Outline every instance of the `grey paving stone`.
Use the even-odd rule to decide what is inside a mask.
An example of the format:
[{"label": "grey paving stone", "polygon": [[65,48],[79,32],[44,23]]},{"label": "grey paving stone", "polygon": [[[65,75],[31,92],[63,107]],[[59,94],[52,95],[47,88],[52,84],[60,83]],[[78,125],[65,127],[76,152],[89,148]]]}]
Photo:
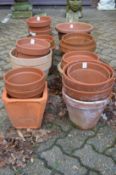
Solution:
[{"label": "grey paving stone", "polygon": [[109,149],[104,153],[107,155],[112,156],[115,161],[116,161],[116,144],[115,146]]},{"label": "grey paving stone", "polygon": [[75,151],[74,155],[80,158],[83,164],[90,168],[92,168],[97,171],[98,171],[103,175],[115,175],[116,173],[116,168],[115,164],[112,160],[111,158],[104,156],[106,155],[99,154],[93,150],[91,146],[89,145],[85,145],[85,147],[79,150]]},{"label": "grey paving stone", "polygon": [[15,173],[8,167],[4,167],[6,168],[0,168],[0,175],[15,175]]},{"label": "grey paving stone", "polygon": [[100,175],[98,173],[91,171],[90,171],[89,175]]},{"label": "grey paving stone", "polygon": [[102,152],[107,148],[113,144],[116,138],[116,134],[114,130],[110,127],[108,126],[104,126],[106,127],[101,127],[99,130],[99,131],[95,137],[90,139],[89,139],[87,143],[90,144],[92,144],[96,149],[97,150],[100,152]]},{"label": "grey paving stone", "polygon": [[45,167],[44,168],[44,163],[40,160],[36,158],[35,158],[33,163],[29,163],[25,169],[24,168],[23,173],[25,173],[27,175],[50,175],[51,173],[51,171]]},{"label": "grey paving stone", "polygon": [[83,131],[76,128],[74,129],[73,127],[73,129],[68,135],[68,136],[62,139],[59,139],[57,142],[63,149],[65,152],[70,153],[75,149],[80,148],[84,143],[87,138],[93,136],[94,134],[94,132],[90,130],[91,131]]},{"label": "grey paving stone", "polygon": [[112,60],[110,63],[110,65],[114,68],[116,68],[116,60]]},{"label": "grey paving stone", "polygon": [[65,174],[66,175],[85,175],[86,171],[86,169],[80,166],[79,162],[75,159],[63,154],[59,148],[55,146],[55,147],[52,148],[52,149],[42,153],[41,156],[43,158],[47,161],[48,165],[52,167],[52,168],[57,170]]}]

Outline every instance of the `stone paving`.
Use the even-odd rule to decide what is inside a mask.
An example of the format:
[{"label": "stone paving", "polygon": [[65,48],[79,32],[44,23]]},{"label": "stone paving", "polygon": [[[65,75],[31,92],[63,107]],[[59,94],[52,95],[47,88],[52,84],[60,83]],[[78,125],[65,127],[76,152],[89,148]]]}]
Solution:
[{"label": "stone paving", "polygon": [[[83,131],[76,127],[72,125],[68,118],[67,113],[64,118],[60,116],[60,109],[57,108],[57,100],[62,101],[61,97],[57,95],[51,99],[57,99],[54,105],[54,109],[49,107],[47,109],[46,113],[51,110],[52,115],[54,116],[54,120],[48,121],[45,119],[42,127],[52,130],[54,128],[59,129],[60,134],[56,136],[41,144],[37,144],[34,150],[34,161],[29,163],[25,168],[15,170],[8,166],[4,168],[0,168],[0,175],[116,175],[116,130],[109,126],[104,122],[99,122],[96,128],[87,131]],[[80,20],[87,22],[89,22],[95,26],[95,29],[93,33],[96,39],[97,43],[97,52],[105,62],[107,62],[116,68],[116,11],[98,11],[94,9],[84,9],[84,17]],[[3,86],[4,86],[3,79],[3,74],[11,68],[8,52],[14,46],[17,39],[27,34],[27,30],[25,20],[15,20],[11,19],[8,23],[0,26],[0,95],[1,97]],[[47,13],[53,17],[53,33],[58,45],[57,33],[54,28],[55,24],[62,21],[65,21],[65,9],[52,8],[54,9],[44,9]],[[0,101],[0,131],[7,132],[7,130],[11,125],[7,117],[2,101]],[[0,20],[4,18],[9,12],[9,10],[0,10]],[[55,65],[60,61],[60,57],[57,51],[54,55]],[[38,12],[37,8],[35,12]]]}]

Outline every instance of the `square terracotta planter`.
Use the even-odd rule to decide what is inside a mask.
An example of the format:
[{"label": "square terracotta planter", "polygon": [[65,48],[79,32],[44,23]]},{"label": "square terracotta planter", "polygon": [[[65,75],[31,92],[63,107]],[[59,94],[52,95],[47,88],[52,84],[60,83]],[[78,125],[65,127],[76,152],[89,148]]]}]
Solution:
[{"label": "square terracotta planter", "polygon": [[41,127],[42,119],[43,121],[43,116],[45,109],[48,97],[48,93],[47,84],[46,82],[45,88],[43,94],[44,95],[40,98],[22,99],[9,98],[7,95],[6,89],[5,88],[2,95],[2,99],[4,103],[6,110],[8,114],[8,116],[12,124],[15,128],[39,128]]}]

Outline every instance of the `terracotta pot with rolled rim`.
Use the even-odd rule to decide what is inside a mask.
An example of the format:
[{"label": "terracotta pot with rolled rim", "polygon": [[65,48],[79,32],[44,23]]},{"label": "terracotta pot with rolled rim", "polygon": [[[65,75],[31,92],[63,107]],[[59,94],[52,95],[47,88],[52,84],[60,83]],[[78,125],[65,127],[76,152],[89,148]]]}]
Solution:
[{"label": "terracotta pot with rolled rim", "polygon": [[50,25],[51,23],[51,17],[49,16],[36,16],[38,17],[35,16],[33,17],[32,17],[28,19],[27,20],[27,25],[30,27],[36,27],[34,28],[39,27],[45,27]]},{"label": "terracotta pot with rolled rim", "polygon": [[100,61],[100,60],[99,56],[95,53],[88,51],[74,51],[66,53],[65,53],[62,58],[61,61],[61,68],[62,68],[67,64],[70,62],[79,61],[77,60],[82,61],[80,60],[85,61]]},{"label": "terracotta pot with rolled rim", "polygon": [[21,53],[23,54],[36,56],[43,55],[47,54],[50,50],[50,45],[47,41],[43,40],[40,40],[36,38],[31,39],[27,37],[23,38],[22,38],[16,42],[16,50]]},{"label": "terracotta pot with rolled rim", "polygon": [[81,91],[76,90],[71,88],[68,86],[63,82],[63,86],[64,90],[65,93],[72,98],[83,101],[91,101],[102,100],[108,98],[111,94],[113,86],[112,84],[110,87],[109,87],[103,90],[93,92]]},{"label": "terracotta pot with rolled rim", "polygon": [[60,23],[56,25],[56,30],[58,31],[59,39],[62,39],[63,36],[68,33],[72,33],[76,32],[83,33],[91,33],[91,32],[93,29],[94,28],[91,24],[82,22],[75,22],[71,23]]},{"label": "terracotta pot with rolled rim", "polygon": [[11,92],[11,90],[6,88],[7,93],[10,97],[15,98],[22,99],[33,98],[37,98],[41,97],[42,94],[45,86],[45,81],[43,84],[42,82],[42,86],[41,84],[37,89],[34,89],[30,91],[29,90],[25,91],[18,91],[12,90]]},{"label": "terracotta pot with rolled rim", "polygon": [[69,65],[67,69],[67,76],[73,80],[76,81],[81,81],[79,82],[87,83],[91,84],[98,83],[102,82],[106,80],[111,77],[110,72],[106,67],[102,66],[102,62],[96,62],[86,61],[88,62],[78,61],[80,62],[75,62]]},{"label": "terracotta pot with rolled rim", "polygon": [[29,67],[26,67],[22,68],[17,68],[9,71],[5,74],[4,79],[6,88],[12,91],[18,92],[21,91],[33,91],[31,90],[36,89],[42,85],[45,81],[45,74],[42,70],[35,68]]},{"label": "terracotta pot with rolled rim", "polygon": [[50,43],[51,49],[54,49],[55,47],[55,42],[53,36],[48,34],[38,34],[40,35],[31,36],[27,36],[30,38],[34,37],[38,39],[44,39]]},{"label": "terracotta pot with rolled rim", "polygon": [[60,45],[61,51],[65,53],[65,52],[72,51],[95,51],[96,47],[96,43],[94,39],[91,35],[84,33],[71,33],[69,34],[65,34],[67,35],[63,36],[61,42],[60,40]]},{"label": "terracotta pot with rolled rim", "polygon": [[[104,89],[109,87],[114,84],[114,80],[115,81],[113,69],[109,66],[109,71],[111,71],[111,77],[105,81],[101,83],[93,84],[88,84],[80,82],[75,81],[71,79],[67,76],[67,69],[70,64],[74,64],[73,63],[69,63],[63,68],[62,77],[62,78],[66,85],[72,88],[81,91],[79,90],[89,91],[89,92],[93,91],[93,92],[95,91],[104,90]],[[103,64],[104,64],[105,67],[106,65],[107,64],[102,63]]]}]

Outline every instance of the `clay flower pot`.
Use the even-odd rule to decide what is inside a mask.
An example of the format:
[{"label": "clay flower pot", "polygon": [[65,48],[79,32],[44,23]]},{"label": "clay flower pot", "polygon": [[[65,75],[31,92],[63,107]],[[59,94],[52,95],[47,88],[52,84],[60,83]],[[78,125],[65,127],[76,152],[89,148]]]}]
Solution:
[{"label": "clay flower pot", "polygon": [[67,64],[71,62],[80,61],[99,61],[99,59],[100,59],[98,55],[92,52],[88,51],[73,51],[71,52],[65,53],[62,58],[61,62],[61,66],[62,68]]},{"label": "clay flower pot", "polygon": [[90,35],[86,33],[69,33],[71,34],[67,34],[63,36],[61,42],[60,40],[60,45],[61,51],[65,53],[65,52],[72,51],[93,51],[91,52],[95,51],[96,47],[96,43],[93,37]]},{"label": "clay flower pot", "polygon": [[48,54],[48,53],[50,49],[50,45],[47,41],[43,40],[40,40],[36,38],[31,39],[26,37],[27,38],[23,38],[17,41],[16,46],[16,50],[19,52],[23,54],[35,56],[39,56],[43,55]]},{"label": "clay flower pot", "polygon": [[40,87],[45,81],[45,75],[43,71],[39,69],[35,68],[27,67],[28,68],[24,67],[26,68],[19,68],[11,70],[6,73],[4,77],[6,89],[9,91],[19,92],[28,91],[26,90],[31,91]]},{"label": "clay flower pot", "polygon": [[29,34],[31,32],[37,34],[50,34],[51,30],[50,26],[46,26],[48,27],[37,28],[31,27],[28,28]]},{"label": "clay flower pot", "polygon": [[56,25],[56,30],[58,31],[59,39],[63,38],[61,37],[68,33],[72,33],[76,32],[83,33],[91,33],[92,29],[93,31],[93,26],[92,25],[88,23],[79,22],[75,23],[77,22],[73,23],[60,23]]},{"label": "clay flower pot", "polygon": [[63,89],[62,95],[63,93],[63,97],[67,107],[70,119],[73,123],[82,129],[90,129],[95,127],[99,120],[101,115],[104,110],[106,106],[109,102],[109,98],[107,98],[103,100],[91,102],[87,102],[76,100],[68,96],[64,91]]},{"label": "clay flower pot", "polygon": [[62,77],[64,82],[65,82],[65,84],[71,88],[76,89],[74,90],[79,90],[79,91],[81,90],[90,92],[93,91],[93,92],[103,90],[106,88],[107,88],[114,84],[114,80],[115,80],[114,76],[114,72],[112,68],[108,65],[101,62],[100,64],[106,68],[107,67],[109,67],[110,72],[111,70],[110,75],[110,79],[109,77],[106,81],[98,83],[91,84],[85,83],[79,81],[75,81],[67,76],[67,70],[69,66],[69,65],[74,64],[74,62],[72,63],[68,63],[63,69]]},{"label": "clay flower pot", "polygon": [[27,20],[27,23],[30,28],[31,27],[36,27],[34,28],[39,27],[45,27],[50,25],[51,23],[51,17],[49,16],[35,16],[30,18]]},{"label": "clay flower pot", "polygon": [[48,95],[47,83],[46,83],[42,96],[40,98],[22,99],[9,98],[7,94],[7,92],[5,88],[2,95],[2,99],[4,103],[6,110],[8,114],[8,116],[12,124],[15,128],[39,128],[41,127],[42,119],[43,121],[43,116],[45,109],[47,101]]},{"label": "clay flower pot", "polygon": [[68,77],[74,80],[75,81],[84,82],[82,83],[91,84],[99,83],[105,81],[109,78],[110,78],[110,73],[108,69],[103,66],[101,62],[93,62],[89,61],[85,62],[81,61],[79,62],[75,62],[69,65],[68,70],[67,68],[67,73]]},{"label": "clay flower pot", "polygon": [[103,90],[93,92],[92,90],[91,92],[83,91],[81,89],[81,91],[73,89],[68,86],[63,82],[63,86],[64,90],[65,93],[72,98],[77,99],[75,100],[87,101],[91,101],[102,100],[110,96],[112,91],[113,85],[112,85],[109,87]]},{"label": "clay flower pot", "polygon": [[29,59],[27,55],[26,54],[24,58],[24,54],[23,57],[17,57],[17,52],[15,48],[13,48],[9,53],[11,62],[12,64],[12,68],[16,68],[27,67],[33,67],[38,68],[44,71],[46,75],[47,75],[52,64],[52,50],[50,50],[50,51],[47,55],[43,56],[38,56],[40,57],[36,56],[37,57],[33,56],[29,56]]}]

